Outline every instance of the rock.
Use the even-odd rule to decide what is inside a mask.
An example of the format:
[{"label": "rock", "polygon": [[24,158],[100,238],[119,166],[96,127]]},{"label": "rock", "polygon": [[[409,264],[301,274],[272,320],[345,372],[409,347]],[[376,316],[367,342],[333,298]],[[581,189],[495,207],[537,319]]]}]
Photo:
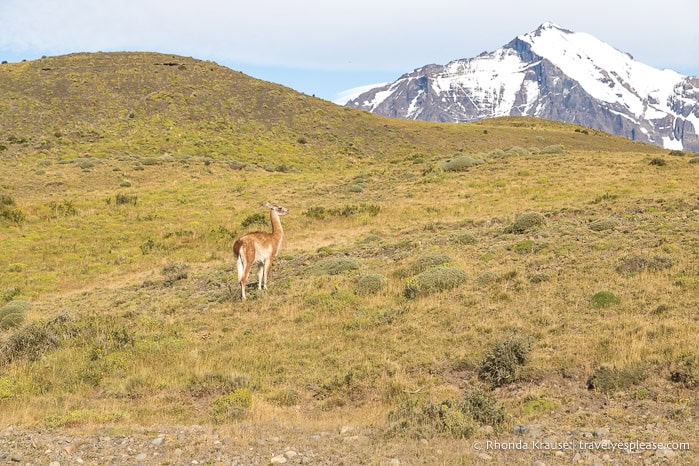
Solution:
[{"label": "rock", "polygon": [[476,456],[480,459],[486,461],[491,461],[492,459],[493,458],[489,455],[484,453],[480,453]]},{"label": "rock", "polygon": [[345,435],[354,430],[354,427],[350,426],[342,426],[340,430],[340,435]]},{"label": "rock", "polygon": [[546,463],[540,460],[537,460],[532,463],[532,466],[546,466]]},{"label": "rock", "polygon": [[317,435],[313,435],[309,436],[309,439],[312,440],[320,440],[321,438],[321,436],[316,434]]},{"label": "rock", "polygon": [[76,463],[79,464],[84,464],[84,460],[80,457],[76,457],[75,460]]},{"label": "rock", "polygon": [[599,429],[595,429],[594,434],[595,437],[603,438],[609,435],[610,431],[610,429],[608,428],[597,428]]},{"label": "rock", "polygon": [[148,456],[144,453],[140,453],[142,454],[139,454],[134,458],[138,461],[142,461],[146,459],[147,457]]},{"label": "rock", "polygon": [[399,459],[394,458],[390,460],[388,464],[390,466],[400,466],[401,463]]},{"label": "rock", "polygon": [[[50,463],[49,462],[49,466],[60,466],[60,463],[58,461],[54,461]],[[15,459],[14,455],[10,460],[18,462],[22,460],[19,460]]]},{"label": "rock", "polygon": [[164,436],[159,436],[151,441],[151,444],[155,446],[159,446],[163,443],[164,439]]},{"label": "rock", "polygon": [[277,455],[277,456],[272,457],[270,461],[270,464],[283,464],[287,462],[287,458],[285,456],[281,455]]},{"label": "rock", "polygon": [[528,431],[529,430],[527,426],[522,424],[515,424],[513,427],[513,433],[517,434],[522,435]]},{"label": "rock", "polygon": [[173,453],[176,456],[180,456],[182,453],[182,449],[178,448],[176,448]]},{"label": "rock", "polygon": [[284,455],[287,459],[291,459],[296,457],[298,454],[297,452],[292,450],[289,450],[285,452]]}]

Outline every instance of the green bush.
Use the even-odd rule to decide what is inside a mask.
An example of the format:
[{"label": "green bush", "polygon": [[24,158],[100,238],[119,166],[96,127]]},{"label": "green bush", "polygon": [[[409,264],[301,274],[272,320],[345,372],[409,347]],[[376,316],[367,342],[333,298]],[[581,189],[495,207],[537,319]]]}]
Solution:
[{"label": "green bush", "polygon": [[464,401],[468,411],[476,422],[482,425],[489,425],[496,428],[504,424],[506,417],[504,408],[492,395],[478,390],[467,393],[464,398]]},{"label": "green bush", "polygon": [[593,390],[600,391],[604,393],[612,393],[624,389],[641,382],[646,378],[646,372],[644,367],[639,365],[633,367],[619,368],[608,366],[601,366],[597,368],[587,383],[588,389]]},{"label": "green bush", "polygon": [[328,257],[317,262],[308,268],[307,271],[310,275],[337,275],[348,271],[360,269],[360,261],[351,257]]},{"label": "green bush", "polygon": [[26,316],[26,312],[31,306],[30,302],[22,301],[11,301],[0,308],[0,331],[19,326],[24,320]]},{"label": "green bush", "polygon": [[436,266],[443,265],[451,262],[454,260],[447,255],[442,253],[429,253],[419,257],[412,263],[403,269],[399,269],[395,274],[399,277],[404,278],[416,275]]},{"label": "green bush", "polygon": [[611,218],[606,218],[594,220],[589,224],[589,228],[594,231],[600,231],[611,230],[615,229],[618,225],[618,221],[616,219],[609,217]]},{"label": "green bush", "polygon": [[249,227],[253,225],[268,226],[269,224],[268,216],[262,213],[257,213],[247,216],[241,223],[241,227],[245,228]]},{"label": "green bush", "polygon": [[541,226],[545,224],[546,222],[545,216],[540,213],[531,211],[529,212],[525,212],[517,216],[513,225],[512,225],[506,229],[506,233],[517,233],[519,234],[524,233]]},{"label": "green bush", "polygon": [[597,308],[606,308],[610,306],[615,305],[620,303],[620,299],[613,293],[606,291],[600,291],[594,295],[591,299],[591,303],[592,307]]},{"label": "green bush", "polygon": [[467,273],[460,269],[455,267],[449,267],[440,266],[427,270],[407,280],[404,286],[403,295],[409,299],[414,299],[420,296],[436,292],[448,290],[458,286],[467,280]]},{"label": "green bush", "polygon": [[650,160],[649,165],[656,166],[664,166],[667,164],[666,163],[665,159],[657,157]]},{"label": "green bush", "polygon": [[479,378],[490,383],[496,387],[502,386],[510,383],[516,380],[519,374],[520,369],[528,360],[529,355],[532,346],[530,341],[516,338],[506,338],[506,339],[496,342],[486,355],[479,367]]},{"label": "green bush", "polygon": [[252,404],[252,395],[251,391],[245,388],[240,388],[228,394],[220,397],[213,401],[211,405],[211,416],[214,422],[221,423],[228,421],[235,421],[244,418],[247,414]]},{"label": "green bush", "polygon": [[689,163],[694,164],[699,164],[699,156],[696,156],[689,159]]},{"label": "green bush", "polygon": [[361,295],[369,295],[376,294],[382,291],[386,288],[388,281],[386,277],[380,274],[365,274],[358,277],[356,284],[356,294]]},{"label": "green bush", "polygon": [[469,156],[458,156],[454,158],[444,161],[440,164],[442,169],[446,171],[464,171],[472,167],[483,164],[485,162],[481,159],[477,159]]}]

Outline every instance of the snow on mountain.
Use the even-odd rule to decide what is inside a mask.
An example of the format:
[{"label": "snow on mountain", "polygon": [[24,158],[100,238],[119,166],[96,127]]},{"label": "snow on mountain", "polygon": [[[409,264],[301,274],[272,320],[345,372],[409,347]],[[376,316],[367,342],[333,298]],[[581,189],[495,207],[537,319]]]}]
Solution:
[{"label": "snow on mountain", "polygon": [[497,50],[468,59],[455,60],[445,65],[427,65],[404,75],[394,82],[361,90],[347,105],[383,115],[402,118],[450,122],[465,122],[490,117],[510,115],[527,115],[576,123],[673,149],[699,150],[699,78],[688,77],[670,70],[659,70],[637,61],[630,55],[620,51],[588,34],[572,32],[552,23],[544,23],[534,31],[520,36]]}]

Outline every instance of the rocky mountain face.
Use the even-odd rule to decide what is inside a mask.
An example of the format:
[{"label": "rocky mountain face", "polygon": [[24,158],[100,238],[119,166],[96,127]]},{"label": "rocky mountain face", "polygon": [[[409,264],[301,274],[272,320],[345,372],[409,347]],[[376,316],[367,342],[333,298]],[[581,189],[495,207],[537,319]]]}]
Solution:
[{"label": "rocky mountain face", "polygon": [[545,23],[533,32],[519,36],[501,48],[469,59],[456,60],[444,65],[427,65],[402,76],[394,82],[373,88],[348,101],[346,105],[390,117],[445,122],[467,122],[485,118],[510,115],[532,116],[578,124],[671,149],[699,151],[699,77],[689,77],[670,70],[659,70],[637,61],[631,56],[587,34],[572,32],[552,23]]}]

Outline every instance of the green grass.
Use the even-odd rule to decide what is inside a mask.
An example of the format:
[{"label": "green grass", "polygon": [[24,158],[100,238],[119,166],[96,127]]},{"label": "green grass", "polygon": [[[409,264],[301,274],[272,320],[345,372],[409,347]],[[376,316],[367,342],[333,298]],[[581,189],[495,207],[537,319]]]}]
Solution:
[{"label": "green grass", "polygon": [[[519,415],[567,430],[613,424],[628,428],[645,414],[679,432],[693,432],[689,420],[668,421],[667,413],[696,386],[699,324],[693,312],[699,287],[699,251],[696,246],[696,166],[674,157],[660,170],[647,162],[664,151],[593,131],[586,135],[563,123],[511,117],[457,126],[392,120],[340,107],[197,60],[181,59],[187,70],[156,65],[171,57],[143,54],[83,54],[0,66],[0,151],[2,204],[23,214],[20,222],[0,217],[0,302],[31,301],[21,324],[0,332],[0,424],[69,426],[238,423],[241,417],[267,426],[286,422],[317,426],[356,424],[383,430],[404,421],[407,436],[422,435],[420,419],[439,440],[478,435],[489,422],[508,433]],[[245,219],[262,219],[264,200],[279,202],[292,212],[282,218],[285,242],[272,267],[268,291],[250,291],[248,301],[240,302],[231,252],[234,240],[248,228],[270,228]],[[493,154],[467,172],[434,170],[447,154]],[[635,383],[624,387],[616,373],[595,372],[601,367],[643,370]],[[619,303],[596,308],[591,297],[605,288],[618,294]],[[630,397],[641,388],[657,394],[651,407]],[[534,343],[527,352],[502,340],[514,334]],[[596,219],[617,219],[615,228],[591,228]],[[594,375],[606,388],[588,391],[584,382]],[[566,151],[510,150],[501,148],[544,148],[563,145]],[[466,401],[476,387],[484,396]],[[415,295],[405,296],[406,285],[415,285]],[[74,92],[59,91],[62,78]],[[265,165],[295,169],[268,171]],[[605,407],[618,401],[623,411]]]}]

